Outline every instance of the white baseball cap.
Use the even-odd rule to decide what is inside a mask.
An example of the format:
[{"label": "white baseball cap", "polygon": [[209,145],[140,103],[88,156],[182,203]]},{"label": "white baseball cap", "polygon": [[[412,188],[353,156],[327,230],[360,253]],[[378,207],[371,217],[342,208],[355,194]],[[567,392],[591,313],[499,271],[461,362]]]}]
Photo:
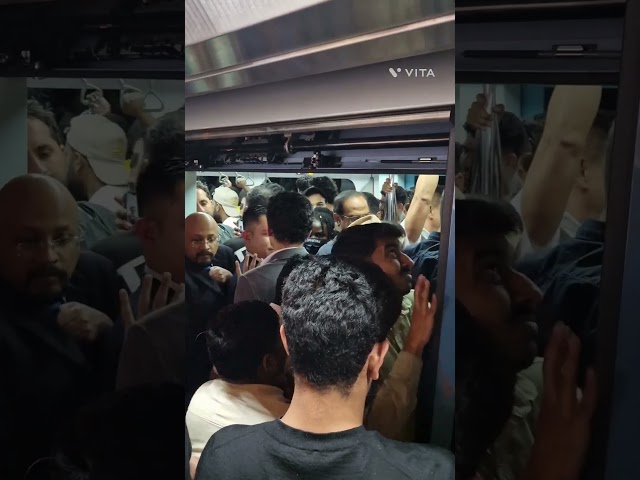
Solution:
[{"label": "white baseball cap", "polygon": [[239,206],[239,198],[236,192],[228,187],[222,186],[215,189],[213,199],[215,202],[221,205],[227,215],[234,218],[237,218],[241,216],[241,212]]},{"label": "white baseball cap", "polygon": [[124,186],[128,184],[129,175],[125,167],[127,148],[127,138],[125,133],[119,126],[102,115],[85,114],[72,118],[67,135],[67,142],[74,149],[87,158],[97,178],[107,185],[114,186]]}]

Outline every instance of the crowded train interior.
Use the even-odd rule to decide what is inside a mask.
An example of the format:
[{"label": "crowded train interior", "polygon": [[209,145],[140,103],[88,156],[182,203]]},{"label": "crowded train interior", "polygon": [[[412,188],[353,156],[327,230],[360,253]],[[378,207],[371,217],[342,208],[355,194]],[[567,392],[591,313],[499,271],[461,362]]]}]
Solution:
[{"label": "crowded train interior", "polygon": [[[631,457],[628,426],[638,398],[638,382],[629,376],[637,356],[635,347],[625,346],[625,337],[638,335],[635,313],[637,294],[630,294],[631,284],[637,282],[637,270],[628,270],[639,261],[629,247],[637,242],[637,222],[630,221],[637,192],[633,158],[637,153],[638,98],[637,79],[638,34],[630,19],[639,10],[632,2],[539,2],[536,6],[464,1],[456,2],[456,190],[456,366],[456,475],[460,478],[522,478],[529,458],[546,458],[548,466],[555,462],[550,445],[569,432],[566,405],[548,400],[554,392],[579,387],[582,406],[592,412],[586,417],[573,413],[574,426],[583,423],[582,432],[564,445],[561,464],[573,464],[573,478],[631,478],[639,472]],[[572,359],[569,371],[557,358]],[[482,334],[494,341],[479,347]],[[491,317],[493,324],[482,323]]]},{"label": "crowded train interior", "polygon": [[[186,81],[185,251],[186,301],[191,321],[187,338],[189,365],[187,425],[192,449],[192,467],[197,479],[215,478],[226,455],[243,446],[240,439],[227,445],[221,427],[240,422],[252,433],[295,426],[287,435],[346,431],[337,419],[352,400],[364,392],[365,406],[355,410],[357,426],[386,440],[400,441],[396,448],[417,453],[405,465],[419,477],[432,467],[434,478],[446,478],[453,441],[454,328],[452,260],[454,176],[453,171],[453,2],[402,2],[403,6],[363,1],[329,1],[292,13],[210,39],[202,35],[187,48]],[[270,305],[281,315],[281,339],[290,356],[284,367],[290,383],[262,393],[230,368],[241,360],[225,345],[242,312]],[[315,405],[323,382],[340,382],[325,378],[328,370],[343,371],[360,347],[357,340],[362,332],[352,321],[356,298],[392,311],[384,335],[389,345],[380,372],[369,375],[371,389],[360,391],[357,386],[322,412],[323,428],[317,426]],[[332,449],[328,437],[316,444],[301,438],[292,451],[278,429],[276,443],[267,437],[259,448],[270,469],[287,479],[304,464],[304,471],[329,472],[305,449]],[[360,296],[345,271],[339,286],[333,283],[332,268],[354,265],[362,274],[382,277],[395,300],[377,293]],[[351,432],[343,456],[332,468],[350,471],[369,448],[370,437]],[[367,460],[354,478],[394,477],[382,461]],[[257,416],[251,401],[228,406],[226,398],[251,391],[252,402],[271,405],[269,415]],[[195,360],[208,346],[209,360],[197,375]],[[246,319],[234,335],[248,335],[252,323]],[[288,475],[274,465],[292,463]],[[309,25],[309,29],[291,30],[287,24]],[[287,399],[285,406],[273,404],[283,393]],[[202,276],[216,284],[204,290]],[[316,370],[305,367],[304,357],[316,364]],[[210,295],[211,288],[219,289],[225,297]],[[273,32],[287,30],[288,36],[273,37]],[[304,319],[304,330],[298,330],[297,318]],[[244,461],[240,471],[254,472]],[[225,442],[224,450],[214,449],[217,442]],[[215,319],[209,312],[223,308]],[[200,333],[208,329],[207,343]]]},{"label": "crowded train interior", "polygon": [[[0,1],[0,155],[3,159],[0,180],[0,197],[2,221],[2,305],[0,313],[0,411],[0,478],[10,480],[40,480],[82,478],[181,478],[184,474],[184,401],[180,355],[184,342],[173,345],[168,353],[154,354],[153,344],[144,343],[145,327],[134,322],[155,308],[149,298],[153,284],[146,263],[180,282],[183,269],[184,192],[172,195],[184,180],[184,2],[169,0],[160,2],[109,0],[97,2],[45,0],[25,1]],[[148,218],[161,207],[164,235],[156,236],[150,251],[149,235],[136,235],[141,206]],[[173,175],[157,177],[155,165],[174,165]],[[173,364],[175,375],[162,377],[162,364]],[[158,247],[170,260],[157,265]],[[161,362],[141,372],[158,354]],[[135,351],[137,357],[128,361],[127,352]],[[178,239],[170,243],[171,233]]]}]

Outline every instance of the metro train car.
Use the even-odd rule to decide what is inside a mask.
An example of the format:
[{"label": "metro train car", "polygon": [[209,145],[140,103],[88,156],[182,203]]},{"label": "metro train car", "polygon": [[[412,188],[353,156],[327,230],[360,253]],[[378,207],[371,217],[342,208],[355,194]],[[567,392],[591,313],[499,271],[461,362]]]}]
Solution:
[{"label": "metro train car", "polygon": [[[437,175],[442,193],[440,246],[437,281],[433,285],[440,300],[434,335],[425,353],[415,424],[415,440],[451,448],[453,427],[454,331],[452,278],[454,170],[453,116],[454,92],[454,2],[405,1],[401,8],[358,0],[314,2],[272,18],[260,10],[249,13],[242,26],[221,18],[211,24],[200,23],[186,49],[186,184],[185,215],[197,211],[197,181],[203,181],[213,188],[241,178],[244,185],[260,185],[268,181],[295,190],[296,180],[330,177],[339,191],[352,190],[373,194],[379,203],[385,182],[410,192],[420,175]],[[287,36],[273,35],[286,30]],[[297,24],[295,32],[287,26]]]}]

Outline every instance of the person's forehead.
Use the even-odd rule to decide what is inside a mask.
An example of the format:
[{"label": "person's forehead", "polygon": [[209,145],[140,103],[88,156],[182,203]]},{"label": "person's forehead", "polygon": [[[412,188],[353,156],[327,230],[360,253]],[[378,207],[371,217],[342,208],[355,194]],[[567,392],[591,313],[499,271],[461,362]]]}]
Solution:
[{"label": "person's forehead", "polygon": [[206,194],[206,192],[199,188],[197,190],[197,196],[200,198],[208,198]]},{"label": "person's forehead", "polygon": [[28,140],[40,142],[45,143],[54,141],[49,128],[45,123],[38,119],[33,117],[28,117]]},{"label": "person's forehead", "polygon": [[344,202],[344,206],[345,210],[355,210],[357,209],[368,208],[368,203],[365,197],[357,195],[348,199]]},{"label": "person's forehead", "polygon": [[376,243],[377,249],[387,250],[388,249],[401,249],[402,244],[400,238],[385,237],[387,238],[382,238],[378,239]]},{"label": "person's forehead", "polygon": [[217,234],[218,228],[215,222],[207,222],[202,220],[197,222],[189,222],[185,227],[189,235],[206,235]]}]

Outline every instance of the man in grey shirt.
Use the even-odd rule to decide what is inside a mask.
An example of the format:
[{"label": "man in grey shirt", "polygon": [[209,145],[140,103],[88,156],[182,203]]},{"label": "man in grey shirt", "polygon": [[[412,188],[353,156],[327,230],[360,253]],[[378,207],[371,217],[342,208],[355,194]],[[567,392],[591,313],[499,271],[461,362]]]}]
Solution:
[{"label": "man in grey shirt", "polygon": [[312,228],[312,206],[306,197],[299,193],[293,192],[283,192],[277,194],[270,199],[267,209],[267,219],[271,244],[274,250],[262,263],[259,267],[249,271],[240,277],[236,289],[234,303],[247,300],[258,300],[268,303],[274,302],[277,279],[287,260],[295,255],[308,255],[303,245],[309,235]]}]

